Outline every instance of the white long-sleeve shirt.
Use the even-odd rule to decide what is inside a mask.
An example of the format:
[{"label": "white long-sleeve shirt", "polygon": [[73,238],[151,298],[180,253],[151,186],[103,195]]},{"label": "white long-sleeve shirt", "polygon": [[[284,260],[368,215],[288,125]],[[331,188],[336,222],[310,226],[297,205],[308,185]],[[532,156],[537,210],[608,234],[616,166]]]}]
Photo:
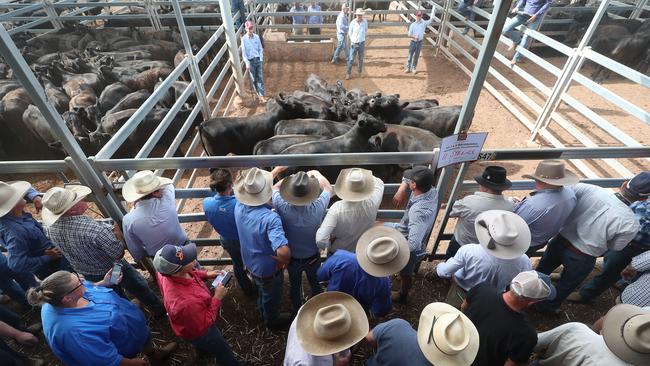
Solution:
[{"label": "white long-sleeve shirt", "polygon": [[356,18],[350,22],[348,34],[350,39],[350,43],[358,43],[365,42],[368,29],[368,24],[366,19],[363,19],[360,23]]},{"label": "white long-sleeve shirt", "polygon": [[425,20],[421,19],[418,21],[412,22],[409,27],[408,34],[409,37],[416,37],[417,41],[423,40],[425,33],[427,27],[431,25],[433,18],[435,14],[435,6],[431,12],[429,20]]}]

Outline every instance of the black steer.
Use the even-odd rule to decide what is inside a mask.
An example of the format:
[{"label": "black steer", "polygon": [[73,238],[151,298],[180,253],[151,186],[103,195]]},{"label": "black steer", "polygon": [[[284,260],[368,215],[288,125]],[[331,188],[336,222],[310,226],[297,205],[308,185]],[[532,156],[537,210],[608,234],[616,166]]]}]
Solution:
[{"label": "black steer", "polygon": [[254,147],[253,151],[254,155],[271,155],[278,154],[290,146],[305,142],[321,140],[326,139],[323,136],[311,135],[289,134],[291,135],[278,135],[262,141],[259,141]]},{"label": "black steer", "polygon": [[320,136],[328,138],[333,138],[344,134],[352,128],[351,124],[326,120],[316,119],[295,119],[291,120],[285,120],[279,121],[275,128],[275,135],[305,135]]}]

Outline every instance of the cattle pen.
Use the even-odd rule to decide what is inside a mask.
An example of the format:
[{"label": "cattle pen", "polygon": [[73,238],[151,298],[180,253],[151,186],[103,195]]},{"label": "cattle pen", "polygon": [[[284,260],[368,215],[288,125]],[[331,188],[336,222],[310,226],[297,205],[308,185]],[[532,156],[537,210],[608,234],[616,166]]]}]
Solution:
[{"label": "cattle pen", "polygon": [[[91,198],[104,218],[120,222],[128,208],[119,193],[123,183],[138,170],[147,169],[172,178],[176,186],[177,210],[190,239],[205,250],[199,262],[204,265],[230,265],[202,211],[200,199],[214,195],[207,187],[207,170],[216,167],[234,168],[280,166],[380,165],[387,164],[413,165],[434,163],[437,151],[382,153],[296,155],[206,156],[198,134],[192,128],[193,121],[233,115],[247,116],[263,109],[251,102],[241,56],[242,17],[252,20],[264,34],[283,33],[297,27],[282,20],[293,14],[283,9],[294,0],[253,0],[246,3],[247,14],[233,13],[230,0],[208,1],[157,0],[76,2],[48,0],[36,3],[11,1],[0,3],[0,53],[64,147],[66,158],[45,160],[6,160],[0,162],[2,180],[48,176],[65,183],[76,179],[93,190]],[[345,84],[349,87],[373,88],[410,97],[439,97],[443,102],[463,104],[455,132],[490,131],[480,162],[442,169],[438,181],[440,211],[429,241],[428,260],[442,259],[446,242],[451,238],[449,214],[457,196],[479,189],[471,176],[490,162],[506,166],[513,177],[513,194],[533,189],[534,181],[520,179],[541,159],[564,159],[581,177],[581,181],[615,189],[640,170],[650,170],[650,76],[592,50],[589,45],[605,15],[620,19],[648,19],[650,4],[647,0],[628,2],[612,0],[597,1],[591,6],[552,7],[539,30],[520,29],[533,40],[531,49],[517,48],[527,60],[511,68],[507,48],[512,42],[500,33],[511,7],[511,0],[496,0],[476,10],[477,21],[468,20],[456,10],[460,0],[414,1],[372,1],[388,4],[366,12],[367,16],[386,15],[387,20],[370,22],[367,75]],[[29,42],[78,24],[90,28],[128,28],[129,22],[137,22],[137,28],[155,31],[173,28],[178,32],[184,56],[121,128],[93,155],[84,151],[45,95],[44,88],[17,46],[19,40]],[[307,62],[295,60],[270,60],[265,66],[265,77],[272,93],[299,87],[310,72],[323,73],[332,81],[344,75],[326,59]],[[422,61],[427,71],[410,80],[401,75],[401,56],[407,47],[405,31],[417,8],[436,11],[425,39]],[[130,157],[115,156],[172,86],[183,78],[189,83],[154,130]],[[248,328],[233,323],[223,324],[224,336],[238,339],[233,348],[254,365],[277,365],[277,350],[251,345],[239,347],[249,337],[256,340],[275,337],[262,329],[251,336]],[[332,50],[335,26],[331,23],[304,27],[322,29],[321,35],[287,35],[278,46],[288,54],[292,48]],[[562,12],[595,14],[577,45],[570,47],[561,42],[573,19],[553,16]],[[190,99],[196,101],[170,142],[161,147],[161,139]],[[613,72],[616,82],[596,83],[586,73],[599,65]],[[403,210],[382,205],[377,220],[398,220]],[[337,16],[339,0],[322,0],[331,8],[310,15]],[[193,45],[188,34],[193,31],[210,34],[205,44]],[[384,194],[387,199],[397,191],[398,183],[387,183]],[[368,2],[349,0],[350,8],[369,8]],[[226,310],[225,319],[239,319],[234,309]],[[402,316],[417,323],[417,311]],[[462,33],[467,24],[473,31],[474,37]],[[596,317],[598,311],[589,309],[589,317]],[[171,363],[187,364],[185,358]],[[433,283],[422,275],[419,281]],[[204,6],[207,11],[192,11]],[[585,308],[570,308],[577,313]],[[265,39],[269,46],[275,38]],[[441,292],[434,284],[432,292]],[[180,147],[184,156],[177,156]]]}]

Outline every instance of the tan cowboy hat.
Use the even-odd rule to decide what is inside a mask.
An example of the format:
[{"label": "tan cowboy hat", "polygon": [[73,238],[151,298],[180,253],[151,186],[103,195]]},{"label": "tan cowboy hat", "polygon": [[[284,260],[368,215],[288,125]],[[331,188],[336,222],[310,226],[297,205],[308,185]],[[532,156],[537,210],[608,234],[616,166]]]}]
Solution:
[{"label": "tan cowboy hat", "polygon": [[90,188],[82,185],[70,185],[64,188],[60,187],[50,188],[44,195],[42,201],[43,205],[42,218],[44,225],[49,226],[53,224],[64,214],[76,204],[82,200],[92,192]]},{"label": "tan cowboy hat", "polygon": [[624,304],[619,304],[610,309],[605,317],[603,325],[602,334],[607,347],[618,357],[625,362],[635,365],[650,365],[650,312],[634,305]]},{"label": "tan cowboy hat", "polygon": [[237,199],[242,203],[249,206],[258,206],[268,203],[272,196],[273,175],[269,172],[258,168],[251,168],[240,173],[234,183],[234,192]]},{"label": "tan cowboy hat", "polygon": [[21,181],[5,182],[0,181],[0,217],[4,216],[12,210],[25,195],[31,186],[31,184],[25,181]]},{"label": "tan cowboy hat", "polygon": [[304,171],[300,171],[282,180],[279,191],[282,198],[287,202],[293,205],[302,206],[308,205],[319,197],[321,191],[319,183],[317,179],[308,175]]},{"label": "tan cowboy hat", "polygon": [[579,178],[572,172],[565,169],[565,163],[560,160],[544,160],[539,163],[533,175],[524,175],[521,177],[525,178],[537,180],[548,184],[560,186],[569,185],[573,185],[579,182]]},{"label": "tan cowboy hat", "polygon": [[357,243],[356,250],[356,256],[359,263],[363,270],[369,274],[376,277],[383,277],[395,274],[403,269],[409,261],[410,255],[410,251],[408,243],[405,237],[397,230],[391,227],[383,226],[374,226],[362,234]]},{"label": "tan cowboy hat", "polygon": [[348,349],[366,336],[369,331],[369,323],[363,307],[351,296],[341,292],[330,291],[316,295],[307,301],[298,311],[296,322],[296,332],[298,340],[305,351],[313,356],[327,356]]},{"label": "tan cowboy hat", "polygon": [[173,183],[171,179],[157,176],[151,171],[147,170],[143,170],[138,172],[125,183],[122,189],[123,196],[127,202],[134,202],[143,197],[161,188],[162,187]]},{"label": "tan cowboy hat", "polygon": [[[362,8],[357,8],[355,11],[355,16],[360,15],[365,15],[366,13],[364,9]],[[366,9],[369,10],[371,9]]]},{"label": "tan cowboy hat", "polygon": [[437,366],[470,366],[478,353],[479,343],[479,335],[478,331],[470,319],[457,309],[446,303],[437,302],[429,304],[424,308],[420,316],[417,332],[418,345],[428,361]]},{"label": "tan cowboy hat", "polygon": [[348,201],[362,201],[370,198],[374,190],[375,181],[371,171],[369,170],[358,168],[349,168],[341,170],[336,180],[335,187],[336,195],[342,199]]},{"label": "tan cowboy hat", "polygon": [[513,259],[519,257],[527,251],[531,242],[531,235],[530,230],[526,222],[518,215],[509,211],[499,210],[488,210],[478,215],[475,221],[475,230],[480,244],[492,255],[498,258],[505,259]]}]

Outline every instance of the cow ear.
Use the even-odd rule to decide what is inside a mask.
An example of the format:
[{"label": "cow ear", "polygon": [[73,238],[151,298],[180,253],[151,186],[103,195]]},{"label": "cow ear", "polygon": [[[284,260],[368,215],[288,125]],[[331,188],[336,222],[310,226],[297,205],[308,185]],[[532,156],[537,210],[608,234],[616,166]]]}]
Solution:
[{"label": "cow ear", "polygon": [[407,106],[411,103],[409,102],[404,102],[401,104],[401,108],[406,108],[406,106]]},{"label": "cow ear", "polygon": [[366,126],[367,121],[363,119],[359,120],[358,122],[359,128],[360,126],[362,128]]},{"label": "cow ear", "polygon": [[400,94],[395,94],[395,97],[399,99],[400,98]]}]

